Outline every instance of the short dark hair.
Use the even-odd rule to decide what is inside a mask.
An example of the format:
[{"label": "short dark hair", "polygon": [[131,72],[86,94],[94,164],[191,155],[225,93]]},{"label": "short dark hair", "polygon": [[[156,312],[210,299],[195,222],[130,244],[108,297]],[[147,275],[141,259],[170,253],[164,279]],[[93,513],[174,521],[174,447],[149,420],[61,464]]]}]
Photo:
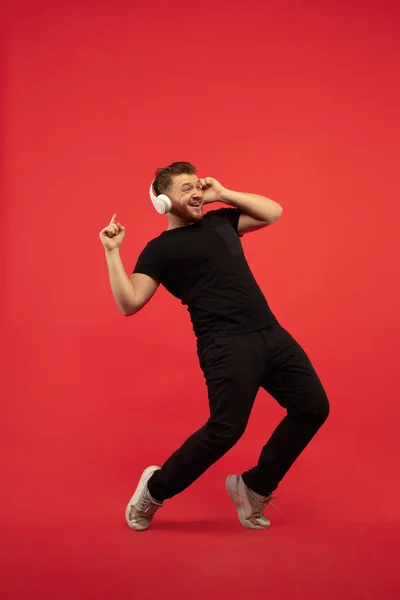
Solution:
[{"label": "short dark hair", "polygon": [[170,165],[162,168],[158,168],[155,173],[155,178],[153,186],[155,190],[158,195],[166,192],[171,184],[172,182],[172,178],[174,175],[189,174],[196,174],[197,170],[193,165],[188,162],[175,162]]}]

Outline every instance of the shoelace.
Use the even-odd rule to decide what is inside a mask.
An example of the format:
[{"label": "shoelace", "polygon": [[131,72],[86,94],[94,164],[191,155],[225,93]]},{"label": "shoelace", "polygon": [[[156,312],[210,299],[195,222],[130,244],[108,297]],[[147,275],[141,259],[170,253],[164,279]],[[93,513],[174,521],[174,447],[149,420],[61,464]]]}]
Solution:
[{"label": "shoelace", "polygon": [[135,507],[135,511],[138,517],[142,517],[147,519],[152,517],[158,509],[159,505],[155,504],[151,501],[146,493],[145,493],[140,503],[136,509]]},{"label": "shoelace", "polygon": [[272,493],[267,497],[265,507],[267,504],[271,504],[271,505],[274,509],[278,508],[273,504],[272,500],[276,499],[276,495],[275,497]]},{"label": "shoelace", "polygon": [[270,504],[276,509],[276,507],[272,502],[272,500],[276,498],[272,493],[270,494],[266,497],[265,498],[256,496],[252,493],[251,492],[251,497],[252,503],[255,509],[253,512],[254,517],[255,516],[259,516],[264,514],[263,513],[267,505]]}]

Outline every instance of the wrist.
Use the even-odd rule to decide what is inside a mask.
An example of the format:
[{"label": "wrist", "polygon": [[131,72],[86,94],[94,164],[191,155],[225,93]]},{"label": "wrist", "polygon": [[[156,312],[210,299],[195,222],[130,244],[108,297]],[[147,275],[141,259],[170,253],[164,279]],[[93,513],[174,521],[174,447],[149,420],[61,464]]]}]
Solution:
[{"label": "wrist", "polygon": [[228,189],[223,189],[223,190],[220,195],[220,201],[223,203],[228,204],[232,204],[232,199],[233,191]]},{"label": "wrist", "polygon": [[114,256],[118,256],[119,254],[119,247],[117,247],[115,248],[109,249],[105,248],[105,255],[107,259],[108,260],[112,260]]}]

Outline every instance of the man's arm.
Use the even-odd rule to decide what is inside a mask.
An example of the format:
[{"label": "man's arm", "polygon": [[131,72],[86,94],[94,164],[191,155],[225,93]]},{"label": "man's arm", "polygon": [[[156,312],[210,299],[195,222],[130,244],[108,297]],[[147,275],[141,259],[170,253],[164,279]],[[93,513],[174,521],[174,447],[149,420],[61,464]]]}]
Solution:
[{"label": "man's arm", "polygon": [[159,285],[157,281],[151,277],[144,274],[135,273],[129,278],[126,273],[118,249],[106,251],[106,258],[109,271],[109,277],[112,292],[118,307],[124,316],[130,316],[138,312],[149,301],[156,291]]},{"label": "man's arm", "polygon": [[259,195],[228,190],[224,190],[221,195],[221,201],[234,207],[241,209],[242,213],[239,218],[238,231],[240,235],[263,228],[276,222],[282,214],[283,210],[279,204],[268,198]]},{"label": "man's arm", "polygon": [[203,204],[218,201],[240,209],[244,213],[239,216],[238,233],[241,235],[265,227],[277,221],[282,214],[283,210],[281,206],[273,200],[259,195],[234,191],[224,187],[215,179],[211,177],[200,179],[203,191]]}]

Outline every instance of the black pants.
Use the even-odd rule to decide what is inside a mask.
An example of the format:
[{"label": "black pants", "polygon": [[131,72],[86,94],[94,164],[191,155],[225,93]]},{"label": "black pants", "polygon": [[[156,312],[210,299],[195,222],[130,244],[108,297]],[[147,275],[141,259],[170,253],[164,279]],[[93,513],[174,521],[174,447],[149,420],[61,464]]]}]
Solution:
[{"label": "black pants", "polygon": [[244,432],[258,391],[262,386],[288,412],[263,448],[257,466],[242,474],[243,480],[250,489],[265,496],[276,489],[281,480],[327,418],[329,411],[329,403],[323,387],[306,353],[288,332],[279,324],[275,324],[261,331],[241,336],[219,338],[198,353],[201,366],[205,376],[209,395],[210,417],[203,427],[193,434],[165,463],[149,480],[149,491],[156,500],[163,501],[181,492],[190,485],[231,448],[235,445]]}]

